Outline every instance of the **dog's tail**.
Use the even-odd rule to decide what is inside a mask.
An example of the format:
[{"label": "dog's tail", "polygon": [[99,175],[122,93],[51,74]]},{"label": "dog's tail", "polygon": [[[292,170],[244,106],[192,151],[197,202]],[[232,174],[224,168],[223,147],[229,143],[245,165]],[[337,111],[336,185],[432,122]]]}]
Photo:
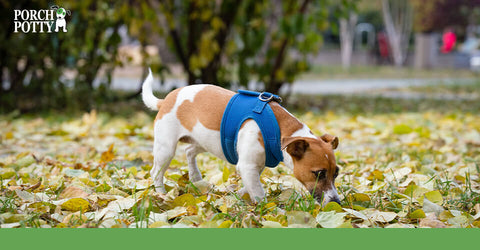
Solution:
[{"label": "dog's tail", "polygon": [[160,99],[156,98],[153,94],[152,88],[153,78],[152,74],[151,69],[149,69],[149,73],[142,85],[142,98],[145,105],[149,108],[153,110],[158,110],[159,108],[158,106]]}]

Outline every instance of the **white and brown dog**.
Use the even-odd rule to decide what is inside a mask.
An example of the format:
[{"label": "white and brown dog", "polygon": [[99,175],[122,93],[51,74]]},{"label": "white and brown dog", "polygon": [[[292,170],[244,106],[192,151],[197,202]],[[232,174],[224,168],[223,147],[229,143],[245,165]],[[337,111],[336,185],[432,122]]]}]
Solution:
[{"label": "white and brown dog", "polygon": [[[165,99],[157,99],[152,92],[153,78],[151,72],[142,85],[142,97],[146,106],[153,110],[159,110],[154,122],[154,144],[153,149],[154,161],[151,175],[157,192],[165,192],[163,177],[175,153],[178,141],[190,144],[186,149],[189,171],[189,179],[193,182],[200,181],[202,177],[195,160],[197,154],[208,151],[217,157],[225,160],[221,142],[220,128],[224,111],[230,99],[236,93],[213,85],[192,85],[176,89],[169,93]],[[340,202],[334,183],[339,171],[333,151],[338,145],[338,138],[327,134],[320,137],[315,136],[305,124],[301,122],[276,102],[269,102],[280,128],[283,155],[285,165],[293,169],[294,175],[314,196],[320,204],[325,204],[331,201]],[[266,196],[259,178],[265,167],[265,150],[262,135],[258,125],[254,120],[250,119],[244,122],[239,130],[236,147],[238,156],[238,161],[236,168],[242,179],[244,187],[239,191],[240,196],[248,191],[249,196],[259,201]]]}]

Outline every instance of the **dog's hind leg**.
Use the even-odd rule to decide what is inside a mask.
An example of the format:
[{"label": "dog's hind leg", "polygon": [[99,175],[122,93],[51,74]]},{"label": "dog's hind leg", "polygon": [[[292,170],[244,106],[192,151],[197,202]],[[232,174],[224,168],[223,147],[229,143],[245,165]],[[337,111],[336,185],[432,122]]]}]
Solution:
[{"label": "dog's hind leg", "polygon": [[198,168],[196,162],[196,156],[200,153],[205,152],[206,151],[199,146],[195,144],[190,144],[185,150],[187,158],[189,170],[189,181],[194,182],[202,180],[202,176],[199,169]]},{"label": "dog's hind leg", "polygon": [[153,167],[150,172],[150,174],[153,180],[156,192],[165,193],[164,183],[163,178],[166,171],[169,165],[175,154],[177,143],[177,138],[173,137],[173,131],[168,131],[168,129],[162,128],[158,121],[155,125],[155,133],[153,149],[153,154],[154,158]]}]

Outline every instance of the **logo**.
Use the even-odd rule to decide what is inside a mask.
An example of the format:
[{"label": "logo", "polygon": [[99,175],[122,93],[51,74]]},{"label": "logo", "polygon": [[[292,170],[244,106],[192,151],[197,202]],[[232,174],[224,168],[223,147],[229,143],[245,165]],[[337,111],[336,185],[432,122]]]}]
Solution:
[{"label": "logo", "polygon": [[25,33],[42,33],[63,32],[67,32],[66,15],[71,15],[71,11],[53,4],[50,9],[32,10],[14,10],[14,33],[22,32]]}]

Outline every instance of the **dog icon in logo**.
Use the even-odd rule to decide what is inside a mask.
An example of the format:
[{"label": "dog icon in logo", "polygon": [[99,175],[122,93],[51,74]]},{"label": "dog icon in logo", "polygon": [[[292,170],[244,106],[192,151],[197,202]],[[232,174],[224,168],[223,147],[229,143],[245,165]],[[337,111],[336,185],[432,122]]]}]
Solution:
[{"label": "dog icon in logo", "polygon": [[70,10],[66,10],[63,8],[59,7],[56,5],[55,5],[50,8],[53,9],[54,9],[56,13],[56,18],[55,28],[55,32],[59,32],[60,27],[61,28],[63,32],[67,32],[66,26],[66,22],[65,17],[68,13],[69,17],[71,14]]}]

